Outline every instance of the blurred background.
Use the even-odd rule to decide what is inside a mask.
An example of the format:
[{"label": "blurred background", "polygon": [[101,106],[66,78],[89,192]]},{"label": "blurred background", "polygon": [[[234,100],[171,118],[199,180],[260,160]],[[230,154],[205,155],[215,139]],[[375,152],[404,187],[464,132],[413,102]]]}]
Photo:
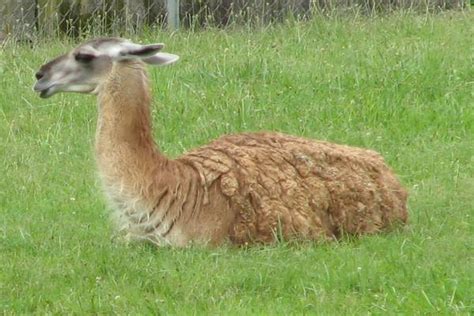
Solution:
[{"label": "blurred background", "polygon": [[374,14],[382,14],[396,10],[427,11],[435,11],[465,7],[469,0],[179,0],[12,0],[2,0],[0,4],[0,42],[10,38],[17,40],[33,41],[38,38],[63,36],[74,37],[84,37],[94,35],[114,35],[133,34],[155,28],[167,28],[174,30],[180,28],[230,27],[237,25],[254,26],[275,23],[289,19],[306,19],[316,14],[351,13],[367,15]]}]

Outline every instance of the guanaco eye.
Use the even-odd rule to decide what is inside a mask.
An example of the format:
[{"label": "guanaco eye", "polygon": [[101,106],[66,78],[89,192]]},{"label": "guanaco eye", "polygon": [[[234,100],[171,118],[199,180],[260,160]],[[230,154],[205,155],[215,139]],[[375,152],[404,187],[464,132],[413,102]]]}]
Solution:
[{"label": "guanaco eye", "polygon": [[35,75],[36,79],[39,80],[43,77],[44,77],[44,73],[40,71],[38,71]]},{"label": "guanaco eye", "polygon": [[87,63],[91,61],[95,58],[95,55],[91,54],[83,53],[79,53],[75,54],[75,60],[82,63]]}]

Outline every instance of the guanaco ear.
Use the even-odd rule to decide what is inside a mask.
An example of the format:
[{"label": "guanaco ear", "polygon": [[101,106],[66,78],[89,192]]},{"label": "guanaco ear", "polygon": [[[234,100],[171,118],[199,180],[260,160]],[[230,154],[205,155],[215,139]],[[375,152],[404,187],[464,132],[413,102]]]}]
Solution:
[{"label": "guanaco ear", "polygon": [[167,65],[173,63],[179,59],[179,56],[171,54],[158,52],[164,47],[164,44],[160,43],[155,44],[143,45],[132,43],[123,43],[119,55],[118,59],[138,58],[144,61],[145,63],[153,65]]},{"label": "guanaco ear", "polygon": [[120,53],[121,56],[133,56],[141,58],[150,57],[154,55],[160,51],[164,46],[164,44],[159,43],[157,44],[143,45],[131,43],[127,43],[122,45],[123,49]]},{"label": "guanaco ear", "polygon": [[162,66],[171,64],[175,62],[179,59],[179,56],[177,55],[166,53],[156,53],[155,55],[142,59],[145,63],[152,65],[157,65]]}]

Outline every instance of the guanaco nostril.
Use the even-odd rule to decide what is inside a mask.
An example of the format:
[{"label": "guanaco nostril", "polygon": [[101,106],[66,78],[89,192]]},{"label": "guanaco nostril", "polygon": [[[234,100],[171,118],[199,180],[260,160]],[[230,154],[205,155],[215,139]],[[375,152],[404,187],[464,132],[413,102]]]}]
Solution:
[{"label": "guanaco nostril", "polygon": [[44,73],[42,72],[37,72],[35,75],[36,79],[39,80],[44,76]]}]

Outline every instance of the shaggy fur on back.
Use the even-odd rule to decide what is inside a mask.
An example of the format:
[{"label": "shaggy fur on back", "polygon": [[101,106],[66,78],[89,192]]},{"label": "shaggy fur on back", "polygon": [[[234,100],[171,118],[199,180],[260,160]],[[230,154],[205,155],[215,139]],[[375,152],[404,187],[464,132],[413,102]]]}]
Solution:
[{"label": "shaggy fur on back", "polygon": [[[226,136],[220,138],[208,145],[190,152],[178,160],[194,166],[200,175],[200,184],[208,192],[220,192],[226,202],[223,206],[233,215],[234,219],[228,230],[229,236],[234,243],[269,242],[273,241],[277,232],[284,237],[307,238],[311,239],[339,237],[342,233],[353,234],[375,233],[388,228],[397,222],[406,222],[408,216],[406,206],[407,194],[379,154],[373,151],[300,138],[277,133],[257,133]],[[212,196],[206,200],[212,200]]]}]

